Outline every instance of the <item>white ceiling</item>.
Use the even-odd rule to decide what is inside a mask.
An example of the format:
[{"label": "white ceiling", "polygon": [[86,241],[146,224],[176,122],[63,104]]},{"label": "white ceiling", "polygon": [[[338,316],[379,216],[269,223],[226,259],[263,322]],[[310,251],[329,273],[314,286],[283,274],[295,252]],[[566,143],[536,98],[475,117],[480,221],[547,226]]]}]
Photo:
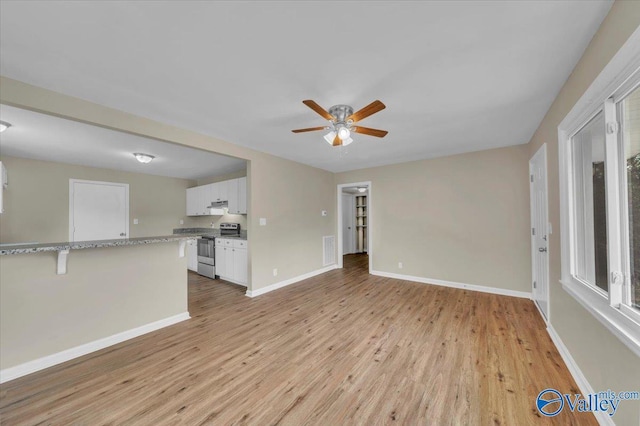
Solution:
[{"label": "white ceiling", "polygon": [[[1,1],[0,6],[0,71],[1,75],[216,137],[335,172],[511,145],[527,143],[610,8],[611,1],[325,2],[157,2]],[[384,140],[358,134],[351,146],[332,149],[318,133],[292,134],[291,129],[324,125],[324,120],[301,103],[302,99],[313,99],[326,108],[343,102],[359,109],[377,98],[385,102],[387,109],[363,121],[361,125],[390,131]]]},{"label": "white ceiling", "polygon": [[[0,135],[0,154],[4,155],[73,164],[139,173],[173,177],[195,180],[229,173],[246,168],[246,161],[133,135],[4,105],[0,105],[0,119],[13,125]],[[148,153],[156,157],[150,164],[140,164],[132,154],[136,152]]]}]

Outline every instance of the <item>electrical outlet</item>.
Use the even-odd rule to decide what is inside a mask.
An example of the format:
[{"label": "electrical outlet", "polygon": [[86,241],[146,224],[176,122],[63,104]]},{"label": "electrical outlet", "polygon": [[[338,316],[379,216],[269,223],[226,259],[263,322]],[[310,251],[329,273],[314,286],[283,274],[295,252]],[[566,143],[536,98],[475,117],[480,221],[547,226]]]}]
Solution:
[{"label": "electrical outlet", "polygon": [[279,269],[275,268],[273,270],[273,275],[274,277],[278,275],[278,270]]},{"label": "electrical outlet", "polygon": [[398,263],[398,268],[401,269],[403,268],[403,263],[401,262]]},{"label": "electrical outlet", "polygon": [[135,225],[139,224],[139,220],[136,218],[133,219],[133,224]]},{"label": "electrical outlet", "polygon": [[179,222],[180,225],[183,225],[184,224],[184,220],[181,219]]}]

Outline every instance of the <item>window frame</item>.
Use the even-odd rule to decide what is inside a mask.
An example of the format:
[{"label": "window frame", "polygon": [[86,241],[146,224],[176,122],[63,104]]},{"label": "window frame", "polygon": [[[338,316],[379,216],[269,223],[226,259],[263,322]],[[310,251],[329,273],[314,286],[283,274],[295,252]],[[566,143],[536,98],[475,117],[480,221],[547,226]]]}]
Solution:
[{"label": "window frame", "polygon": [[[612,121],[620,122],[618,115],[618,103],[640,85],[640,30],[637,30],[627,41],[577,102],[558,127],[561,234],[561,283],[563,288],[630,349],[640,357],[640,311],[624,304],[629,302],[625,286],[630,286],[628,263],[624,256],[629,256],[625,242],[625,221],[628,217],[623,203],[626,198],[620,195],[626,178],[620,166],[623,161],[623,145],[620,125],[615,133],[605,130],[605,172],[607,207],[607,228],[609,291],[605,292],[597,287],[575,277],[576,227],[574,214],[575,202],[573,191],[573,166],[572,141],[575,134],[600,112],[604,111],[605,127]],[[621,274],[615,281],[613,273]]]}]

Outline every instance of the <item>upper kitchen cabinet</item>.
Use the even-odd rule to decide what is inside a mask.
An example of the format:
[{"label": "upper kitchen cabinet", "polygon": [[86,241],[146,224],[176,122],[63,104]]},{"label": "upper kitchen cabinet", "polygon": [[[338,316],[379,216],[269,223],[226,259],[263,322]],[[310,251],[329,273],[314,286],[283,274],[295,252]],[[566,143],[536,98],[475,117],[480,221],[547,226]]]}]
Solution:
[{"label": "upper kitchen cabinet", "polygon": [[198,209],[199,202],[198,197],[198,187],[194,187],[186,189],[186,212],[187,216],[199,216]]},{"label": "upper kitchen cabinet", "polygon": [[247,214],[247,177],[243,177],[238,179],[238,195],[239,205],[238,214]]},{"label": "upper kitchen cabinet", "polygon": [[229,187],[228,183],[231,181],[220,181],[222,182],[212,183],[215,187],[214,193],[217,197],[212,200],[215,201],[228,201],[230,196],[228,188],[230,188]]},{"label": "upper kitchen cabinet", "polygon": [[247,190],[246,177],[229,180],[195,187],[187,189],[186,204],[186,208],[187,216],[191,216],[212,215],[211,209],[208,208],[212,202],[223,201],[228,201],[228,213],[233,214],[247,214]]},{"label": "upper kitchen cabinet", "polygon": [[228,212],[232,214],[247,214],[247,193],[246,176],[241,178],[228,181],[229,187]]}]

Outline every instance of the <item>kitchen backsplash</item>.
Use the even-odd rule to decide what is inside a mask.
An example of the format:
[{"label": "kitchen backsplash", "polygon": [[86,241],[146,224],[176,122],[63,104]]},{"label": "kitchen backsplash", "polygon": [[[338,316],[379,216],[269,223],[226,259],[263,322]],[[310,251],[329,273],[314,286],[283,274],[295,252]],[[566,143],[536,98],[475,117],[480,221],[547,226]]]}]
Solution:
[{"label": "kitchen backsplash", "polygon": [[240,223],[242,230],[246,229],[247,220],[245,215],[226,214],[228,215],[216,216],[206,216],[190,217],[186,217],[184,225],[179,226],[182,227],[207,228],[211,228],[211,224],[213,221],[215,229],[219,229],[221,223]]}]

